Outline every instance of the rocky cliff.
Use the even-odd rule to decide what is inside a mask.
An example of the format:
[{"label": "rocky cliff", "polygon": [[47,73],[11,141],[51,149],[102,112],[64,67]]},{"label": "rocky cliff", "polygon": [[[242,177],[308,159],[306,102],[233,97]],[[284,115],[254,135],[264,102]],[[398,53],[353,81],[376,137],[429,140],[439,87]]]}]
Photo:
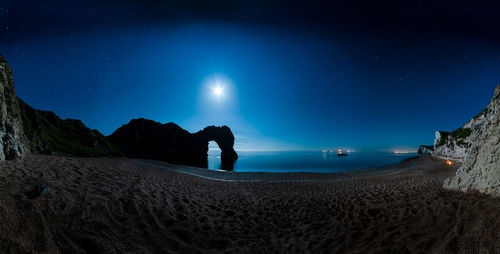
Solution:
[{"label": "rocky cliff", "polygon": [[451,132],[441,131],[436,131],[434,146],[433,150],[432,155],[443,159],[448,159],[458,161],[463,161],[469,152],[469,149],[471,141],[471,135],[472,131],[475,127],[480,125],[484,122],[486,113],[486,109],[485,109],[474,117],[468,122],[461,127]]},{"label": "rocky cliff", "polygon": [[468,135],[470,135],[470,129],[460,128],[452,132],[436,131],[434,149],[432,153],[433,156],[444,159],[448,159],[458,161],[462,161],[466,155],[468,151],[468,146],[470,141]]},{"label": "rocky cliff", "polygon": [[435,147],[431,146],[421,145],[418,149],[417,153],[418,152],[420,154],[432,155],[434,148]]},{"label": "rocky cliff", "polygon": [[128,124],[121,127],[108,137],[116,147],[126,155],[130,157],[151,159],[203,167],[207,167],[207,162],[208,142],[214,140],[222,150],[221,157],[224,169],[231,169],[232,164],[238,156],[233,148],[234,142],[234,137],[229,127],[225,126],[220,127],[210,126],[196,133],[190,133],[173,123],[162,124],[154,121],[140,118],[131,120]]},{"label": "rocky cliff", "polygon": [[107,140],[107,138],[96,130],[92,130],[86,127],[81,121],[69,119],[63,120],[53,113],[49,111],[42,111],[34,109],[16,97],[15,91],[12,70],[4,58],[0,55],[0,160],[10,159],[23,158],[26,153],[43,154],[52,154],[82,156],[101,156],[118,155],[122,154]]},{"label": "rocky cliff", "polygon": [[234,136],[228,126],[217,127],[213,126],[207,127],[200,131],[192,134],[173,123],[161,124],[147,119],[136,119],[118,129],[111,136],[106,137],[98,131],[87,128],[80,120],[70,119],[62,119],[52,112],[36,110],[18,98],[15,93],[12,70],[4,58],[0,55],[0,160],[22,158],[26,153],[81,156],[107,156],[126,155],[132,157],[153,159],[196,166],[207,167],[208,142],[214,140],[222,150],[221,156],[223,169],[230,169],[238,156],[233,148],[234,142]]},{"label": "rocky cliff", "polygon": [[23,158],[25,153],[23,136],[22,133],[22,124],[18,102],[15,91],[12,70],[4,58],[0,55],[0,160],[10,159]]},{"label": "rocky cliff", "polygon": [[478,115],[470,125],[464,126],[470,129],[470,135],[468,136],[469,144],[467,153],[463,164],[454,177],[446,179],[444,188],[464,191],[475,190],[486,193],[490,193],[500,197],[500,84],[495,90],[494,96],[485,110]]}]

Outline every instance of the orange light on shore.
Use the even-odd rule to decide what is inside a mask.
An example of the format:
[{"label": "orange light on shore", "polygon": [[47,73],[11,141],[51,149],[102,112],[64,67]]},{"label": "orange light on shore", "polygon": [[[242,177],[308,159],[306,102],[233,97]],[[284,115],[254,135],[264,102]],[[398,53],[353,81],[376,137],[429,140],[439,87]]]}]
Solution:
[{"label": "orange light on shore", "polygon": [[451,166],[452,165],[454,164],[452,161],[448,160],[446,160],[446,164]]}]

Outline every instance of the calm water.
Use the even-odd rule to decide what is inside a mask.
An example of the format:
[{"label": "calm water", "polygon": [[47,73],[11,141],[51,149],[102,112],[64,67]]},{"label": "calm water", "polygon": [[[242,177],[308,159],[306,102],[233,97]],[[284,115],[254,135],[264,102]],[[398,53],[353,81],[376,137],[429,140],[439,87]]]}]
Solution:
[{"label": "calm water", "polygon": [[[407,158],[419,155],[412,153],[408,154],[398,154],[382,152],[352,152],[347,156],[339,157],[336,153],[316,151],[300,151],[258,152],[238,151],[239,158],[234,165],[234,171],[241,172],[257,171],[266,172],[337,172],[355,170],[385,166],[399,163]],[[221,169],[220,154],[220,150],[209,150],[208,157],[208,169]]]}]

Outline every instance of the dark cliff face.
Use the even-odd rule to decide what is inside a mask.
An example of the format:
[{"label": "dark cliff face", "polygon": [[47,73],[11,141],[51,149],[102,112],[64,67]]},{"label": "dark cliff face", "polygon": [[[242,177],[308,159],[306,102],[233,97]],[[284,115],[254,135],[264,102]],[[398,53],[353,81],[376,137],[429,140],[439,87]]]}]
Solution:
[{"label": "dark cliff face", "polygon": [[25,153],[82,156],[112,156],[125,155],[131,157],[152,159],[197,166],[206,167],[207,163],[208,142],[214,140],[222,150],[222,168],[230,169],[238,156],[233,148],[234,142],[234,137],[230,129],[226,126],[220,127],[210,126],[199,132],[192,134],[173,123],[163,124],[144,119],[136,119],[118,129],[110,137],[106,137],[98,131],[87,128],[80,120],[70,119],[62,119],[52,112],[36,110],[16,97],[12,69],[0,54],[0,160],[23,158]]},{"label": "dark cliff face", "polygon": [[0,54],[0,160],[11,159],[19,159],[23,158],[25,154],[24,143],[22,132],[22,123],[17,99],[14,86],[14,82],[12,70],[5,59]]},{"label": "dark cliff face", "polygon": [[230,129],[226,126],[220,127],[210,126],[196,133],[192,134],[173,123],[162,124],[151,120],[143,119],[133,119],[127,124],[116,130],[109,138],[117,148],[127,156],[132,157],[158,160],[201,167],[207,167],[207,162],[208,142],[214,140],[222,150],[221,154],[223,169],[232,169],[232,164],[238,157],[233,148],[234,142],[234,137]]},{"label": "dark cliff face", "polygon": [[92,130],[86,127],[80,120],[70,119],[63,120],[51,111],[43,111],[34,109],[19,99],[19,103],[23,126],[26,149],[32,153],[37,154],[50,154],[80,156],[116,156],[121,154],[102,133],[96,130]]},{"label": "dark cliff face", "polygon": [[63,120],[52,112],[36,110],[25,103],[16,96],[12,71],[10,67],[4,58],[0,55],[0,160],[22,158],[26,153],[41,154],[52,154],[82,156],[104,156],[121,155],[121,153],[109,142],[106,137],[96,130],[92,130],[86,127],[81,121],[69,119]]}]

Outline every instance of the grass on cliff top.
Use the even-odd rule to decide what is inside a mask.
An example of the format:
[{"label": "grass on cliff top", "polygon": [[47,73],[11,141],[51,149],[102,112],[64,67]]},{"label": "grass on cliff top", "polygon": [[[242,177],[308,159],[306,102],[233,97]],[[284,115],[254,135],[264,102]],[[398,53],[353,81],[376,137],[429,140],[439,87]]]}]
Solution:
[{"label": "grass on cliff top", "polygon": [[475,116],[474,115],[473,119],[477,119],[483,115],[484,115],[486,118],[488,113],[488,109],[487,107],[484,109],[479,113]]},{"label": "grass on cliff top", "polygon": [[60,154],[67,154],[77,156],[91,157],[100,156],[116,156],[121,154],[102,134],[95,130],[83,130],[64,120],[62,120],[61,124],[57,125],[52,124],[42,117],[43,121],[48,124],[43,127],[41,132],[42,138],[48,142],[51,151]]},{"label": "grass on cliff top", "polygon": [[87,128],[81,121],[68,119],[63,120],[53,113],[48,111],[42,111],[36,110],[20,100],[21,115],[23,123],[23,127],[28,144],[32,150],[35,146],[42,151],[32,151],[36,153],[55,154],[79,156],[84,157],[107,156],[117,156],[122,155],[120,151],[115,148],[105,136],[98,131]]},{"label": "grass on cliff top", "polygon": [[[470,136],[472,132],[473,131],[469,128],[459,128],[451,132],[440,131],[441,135],[441,138],[437,146],[441,146],[447,143],[450,135],[452,139],[457,140],[457,144],[460,145],[465,145],[464,139]],[[475,120],[479,118],[484,115],[486,118],[488,113],[488,109],[486,106],[486,108],[472,118]]]},{"label": "grass on cliff top", "polygon": [[448,132],[440,131],[441,135],[438,145],[439,146],[445,145],[448,141],[448,140],[451,136],[451,139],[456,140],[458,145],[465,145],[464,139],[470,136],[472,132],[472,129],[468,128],[459,128],[451,132]]}]

